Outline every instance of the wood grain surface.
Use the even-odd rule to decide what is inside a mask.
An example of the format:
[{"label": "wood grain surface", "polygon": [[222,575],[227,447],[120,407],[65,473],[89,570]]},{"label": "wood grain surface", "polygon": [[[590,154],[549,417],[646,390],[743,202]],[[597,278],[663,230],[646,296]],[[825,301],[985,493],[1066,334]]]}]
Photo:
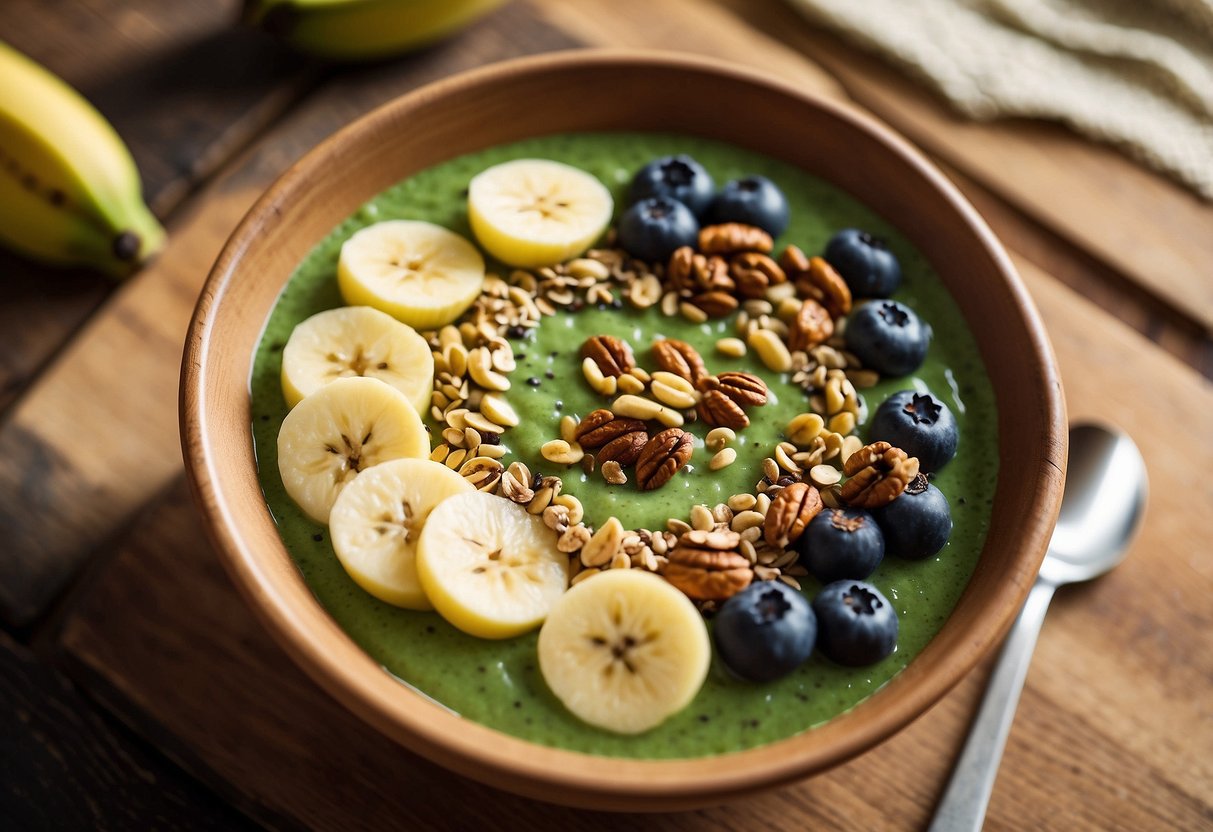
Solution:
[{"label": "wood grain surface", "polygon": [[[1213,397],[1209,315],[1211,209],[1153,174],[1053,127],[1023,124],[968,125],[879,63],[801,21],[776,0],[515,2],[453,42],[407,59],[350,71],[320,69],[259,38],[226,29],[237,0],[9,0],[4,37],[94,95],[136,151],[150,197],[174,234],[164,258],[107,299],[112,287],[83,272],[52,272],[0,255],[0,529],[11,532],[0,552],[0,618],[54,653],[81,686],[252,816],[273,827],[410,828],[475,824],[491,829],[550,823],[581,830],[619,824],[618,818],[555,809],[489,792],[404,753],[362,725],[318,690],[272,645],[219,572],[179,487],[174,401],[183,322],[214,254],[243,211],[277,173],[323,136],[375,104],[428,79],[514,54],[584,43],[693,51],[761,68],[827,95],[853,97],[936,155],[1011,247],[1052,332],[1073,417],[1096,416],[1129,429],[1145,451],[1153,488],[1144,531],[1125,565],[1101,582],[1060,592],[1045,626],[993,800],[987,828],[1196,829],[1213,827],[1213,740],[1210,479]],[[667,828],[918,828],[928,819],[984,680],[981,671],[894,740],[828,775],[756,800],[702,813],[626,819],[628,825]],[[21,701],[47,754],[89,754],[44,727],[72,720],[56,712],[61,676],[26,672],[0,689],[5,707]],[[84,802],[113,786],[115,775],[87,766],[40,769],[50,781],[77,778]],[[28,630],[94,552],[107,552],[54,618],[63,628]],[[95,717],[82,716],[82,743],[132,753],[121,732],[94,731]],[[156,493],[165,495],[116,551],[106,544]],[[133,758],[157,779],[175,770],[152,755]],[[116,808],[103,827],[138,828]],[[176,66],[180,78],[155,84],[156,71]],[[30,771],[18,767],[5,781],[15,785]],[[72,699],[71,709],[86,715],[91,702]],[[181,804],[206,801],[185,788]]]},{"label": "wood grain surface", "polygon": [[[283,655],[240,601],[207,546],[183,486],[177,485],[152,509],[66,625],[60,641],[76,671],[109,683],[114,706],[137,722],[151,718],[199,775],[235,790],[233,799],[255,817],[272,810],[316,829],[450,827],[612,829],[622,823],[656,829],[819,828],[912,829],[924,826],[943,787],[984,681],[982,670],[902,733],[851,763],[798,785],[714,809],[690,813],[621,817],[562,809],[497,792],[447,773],[391,744],[322,692]],[[1018,262],[1055,337],[1073,416],[1114,421],[1137,436],[1148,465],[1154,497],[1141,534],[1124,565],[1100,582],[1060,592],[1042,635],[990,810],[988,829],[1067,828],[1116,830],[1197,829],[1213,818],[1213,722],[1206,682],[1213,670],[1213,612],[1203,601],[1213,590],[1213,570],[1201,550],[1213,536],[1213,516],[1188,517],[1187,498],[1167,497],[1189,488],[1184,465],[1213,465],[1213,448],[1181,448],[1169,439],[1193,425],[1212,428],[1213,392],[1201,389],[1192,373],[1024,261]],[[1110,414],[1138,396],[1159,402],[1157,414]],[[374,802],[356,801],[367,791],[379,796]],[[1207,484],[1195,499],[1213,499]],[[1092,366],[1091,353],[1106,357]]]},{"label": "wood grain surface", "polygon": [[56,830],[147,827],[149,820],[166,832],[191,832],[195,830],[241,830],[254,828],[245,818],[106,713],[99,711],[64,674],[29,654],[0,635],[0,726],[0,820],[10,830]]}]

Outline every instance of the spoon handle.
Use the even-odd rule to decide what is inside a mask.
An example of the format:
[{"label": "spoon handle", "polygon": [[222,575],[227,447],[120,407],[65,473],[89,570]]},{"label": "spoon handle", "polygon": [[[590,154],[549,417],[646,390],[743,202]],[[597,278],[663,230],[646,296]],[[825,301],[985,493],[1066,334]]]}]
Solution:
[{"label": "spoon handle", "polygon": [[929,828],[930,832],[977,832],[981,829],[1001,758],[1040,629],[1055,588],[1052,584],[1039,580],[1034,585],[1005,642],[990,678],[985,696],[970,728],[969,735]]}]

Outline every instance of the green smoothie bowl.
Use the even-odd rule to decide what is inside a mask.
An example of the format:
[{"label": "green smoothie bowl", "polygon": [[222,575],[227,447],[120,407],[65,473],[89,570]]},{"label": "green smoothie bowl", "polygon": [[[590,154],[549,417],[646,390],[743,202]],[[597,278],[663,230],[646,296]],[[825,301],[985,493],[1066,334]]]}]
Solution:
[{"label": "green smoothie bowl", "polygon": [[1000,244],[957,190],[905,141],[865,116],[750,72],[688,57],[582,50],[494,65],[428,86],[376,110],[319,145],[279,179],[235,230],[202,291],[186,344],[181,397],[183,447],[190,481],[220,556],[240,589],[286,651],[335,698],[401,745],[459,773],[533,798],[603,810],[664,810],[711,805],[817,773],[874,746],[927,710],[991,650],[1017,613],[1042,559],[1060,505],[1066,455],[1065,411],[1056,366],[1039,318]]}]

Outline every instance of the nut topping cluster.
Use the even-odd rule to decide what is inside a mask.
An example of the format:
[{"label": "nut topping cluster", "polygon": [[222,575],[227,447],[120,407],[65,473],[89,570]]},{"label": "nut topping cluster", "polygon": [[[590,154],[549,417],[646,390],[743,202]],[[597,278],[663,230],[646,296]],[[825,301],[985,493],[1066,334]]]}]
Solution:
[{"label": "nut topping cluster", "polygon": [[[482,490],[494,490],[540,516],[557,535],[557,547],[571,556],[576,583],[606,569],[629,567],[658,572],[707,611],[756,580],[780,580],[797,587],[805,572],[792,545],[824,507],[875,508],[895,500],[918,474],[918,460],[884,442],[866,446],[853,434],[866,415],[860,391],[881,378],[846,350],[843,336],[853,301],[846,281],[822,257],[810,257],[791,244],[776,256],[770,234],[739,222],[701,228],[697,247],[679,247],[666,263],[643,263],[617,248],[598,249],[564,265],[486,278],[485,290],[461,324],[428,334],[437,367],[432,417],[446,425],[432,457],[456,469]],[[561,478],[530,473],[520,462],[505,466],[503,436],[519,420],[505,396],[515,364],[509,342],[559,310],[622,302],[636,308],[659,307],[663,314],[699,322],[736,313],[736,337],[723,338],[715,345],[719,354],[737,358],[752,350],[769,370],[784,374],[807,392],[809,408],[786,426],[783,440],[762,461],[753,493],[736,495],[716,507],[694,506],[690,524],[672,517],[666,531],[626,530],[615,517],[598,529],[586,525],[578,498],[561,493]],[[631,344],[615,335],[599,334],[587,338],[580,351],[586,383],[607,400],[597,410],[563,419],[560,438],[544,444],[542,454],[550,463],[597,472],[616,488],[631,482],[641,493],[663,487],[688,465],[695,443],[685,424],[698,420],[709,427],[710,472],[743,462],[731,444],[770,395],[762,377],[734,370],[713,374],[699,351],[685,341],[662,337],[651,344],[652,371],[641,367]]]}]

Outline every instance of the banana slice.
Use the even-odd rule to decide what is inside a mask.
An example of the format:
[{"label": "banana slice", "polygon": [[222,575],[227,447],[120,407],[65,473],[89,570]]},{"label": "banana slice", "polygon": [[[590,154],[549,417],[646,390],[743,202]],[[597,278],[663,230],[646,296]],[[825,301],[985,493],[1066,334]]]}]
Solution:
[{"label": "banana slice", "polygon": [[610,192],[599,180],[585,171],[557,162],[538,159],[523,159],[500,164],[485,170],[470,180],[468,199],[468,217],[476,238],[487,251],[506,264],[527,268],[560,263],[581,254],[604,232],[612,216],[613,202]]},{"label": "banana slice", "polygon": [[422,588],[438,612],[455,627],[477,637],[492,639],[510,638],[528,631],[539,625],[568,586],[569,557],[555,548],[555,537],[539,517],[528,514],[523,508],[507,499],[479,491],[453,496],[439,504],[430,515],[418,543],[417,568]]},{"label": "banana slice", "polygon": [[709,669],[711,653],[709,634],[699,613],[684,594],[656,575],[638,570],[617,569],[604,572],[571,588],[552,609],[538,637],[538,654],[541,672],[550,689],[575,716],[596,727],[623,734],[638,734],[654,727],[689,704],[703,684]]},{"label": "banana slice", "polygon": [[390,604],[417,610],[433,609],[422,589],[418,578],[415,558],[417,542],[434,507],[449,496],[475,490],[467,479],[444,465],[429,460],[404,458],[381,463],[359,474],[337,497],[329,518],[331,539],[336,555],[351,578],[370,594]]},{"label": "banana slice", "polygon": [[420,221],[393,220],[378,223],[359,230],[343,244],[338,263],[338,286],[347,304],[374,307],[417,329],[433,329],[454,321],[480,294],[485,274],[484,260],[474,245],[464,238],[440,226]]},{"label": "banana slice", "polygon": [[282,387],[287,404],[292,407],[305,397],[338,378],[363,376],[376,378],[401,391],[419,413],[429,409],[433,385],[433,357],[428,344],[415,330],[380,311],[366,305],[327,310],[312,316],[295,327],[282,353]]},{"label": "banana slice", "polygon": [[428,436],[417,412],[402,393],[378,379],[357,377],[336,380],[300,401],[286,416],[278,434],[278,462],[280,474],[287,493],[311,519],[322,524],[328,522],[331,508],[341,491],[359,472],[382,462],[405,457],[426,458],[430,452]]}]

